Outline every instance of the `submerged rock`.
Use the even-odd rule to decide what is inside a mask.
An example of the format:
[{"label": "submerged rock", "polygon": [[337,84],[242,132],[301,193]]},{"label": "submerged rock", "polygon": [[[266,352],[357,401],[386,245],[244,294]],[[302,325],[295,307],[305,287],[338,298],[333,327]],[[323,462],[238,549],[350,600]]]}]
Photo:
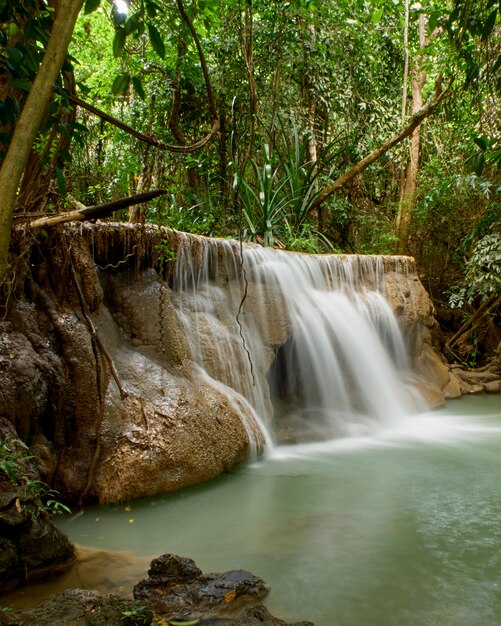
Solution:
[{"label": "submerged rock", "polygon": [[168,620],[181,621],[188,621],[202,618],[236,616],[243,612],[248,607],[261,601],[269,591],[268,585],[260,578],[245,570],[234,570],[222,573],[203,574],[191,559],[170,554],[166,554],[152,561],[148,579],[140,581],[134,588],[134,599],[148,602],[156,612]]},{"label": "submerged rock", "polygon": [[307,621],[296,622],[289,624],[283,620],[272,615],[265,606],[261,605],[247,609],[240,617],[233,619],[213,619],[201,620],[198,626],[313,626],[313,622]]}]

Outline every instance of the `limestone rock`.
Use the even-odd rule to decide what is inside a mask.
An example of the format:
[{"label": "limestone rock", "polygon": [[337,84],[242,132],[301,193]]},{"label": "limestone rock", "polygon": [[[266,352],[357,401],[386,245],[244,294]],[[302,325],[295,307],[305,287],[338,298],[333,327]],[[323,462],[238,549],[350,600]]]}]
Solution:
[{"label": "limestone rock", "polygon": [[152,561],[148,579],[139,582],[134,588],[134,599],[149,603],[155,611],[167,620],[189,621],[194,619],[233,616],[239,615],[250,605],[255,605],[268,593],[269,588],[263,580],[244,570],[234,570],[218,574],[202,574],[193,561],[176,555],[166,554]]},{"label": "limestone rock", "polygon": [[[256,414],[272,415],[268,373],[277,354],[291,337],[291,321],[272,280],[267,283],[258,271],[266,261],[245,273],[238,242],[216,241],[148,226],[104,223],[86,224],[50,232],[52,255],[33,265],[29,290],[14,302],[8,320],[0,322],[0,415],[11,421],[15,433],[39,456],[40,477],[68,498],[112,502],[165,492],[206,481],[262,450],[264,443]],[[320,256],[333,283],[345,269],[361,293],[367,288],[381,288],[409,340],[430,403],[437,405],[444,396],[453,397],[474,387],[467,381],[452,377],[432,345],[433,308],[409,257]],[[253,318],[261,336],[259,351],[251,358],[240,322]],[[183,263],[175,270],[172,261],[160,260],[159,244],[174,252]],[[68,258],[57,252],[70,247],[75,273],[68,269]],[[494,379],[477,383],[495,390]],[[203,331],[197,340],[195,328]]]},{"label": "limestone rock", "polygon": [[484,383],[484,391],[487,393],[493,394],[497,394],[501,393],[501,381],[499,380],[495,380],[488,382]]}]

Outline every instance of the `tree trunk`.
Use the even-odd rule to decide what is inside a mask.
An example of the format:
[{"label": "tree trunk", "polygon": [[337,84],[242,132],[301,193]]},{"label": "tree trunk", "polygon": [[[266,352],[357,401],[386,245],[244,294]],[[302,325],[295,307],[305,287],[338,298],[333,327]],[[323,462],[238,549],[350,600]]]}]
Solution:
[{"label": "tree trunk", "polygon": [[[409,229],[412,218],[418,181],[421,131],[421,126],[419,125],[413,130],[409,140],[409,160],[406,166],[405,173],[400,193],[400,198],[396,226],[396,232],[398,239],[398,253],[402,255],[406,251],[409,233]],[[419,56],[412,71],[411,78],[412,102],[412,114],[416,114],[423,107],[422,90],[426,80],[426,71],[419,67],[423,59]],[[419,15],[419,43],[421,51],[425,45],[425,32],[426,20],[424,14]]]},{"label": "tree trunk", "polygon": [[8,258],[13,216],[18,190],[31,149],[52,96],[53,87],[64,62],[76,21],[84,0],[60,0],[56,9],[56,14],[44,57],[14,131],[8,151],[0,169],[0,281],[2,281],[8,268]]},{"label": "tree trunk", "polygon": [[254,144],[256,132],[256,119],[258,103],[257,88],[255,76],[254,61],[254,26],[253,5],[252,0],[246,0],[245,4],[244,17],[243,51],[247,72],[249,104],[249,143],[247,153],[245,158],[245,162],[249,161],[252,157],[254,149]]},{"label": "tree trunk", "polygon": [[[168,124],[170,129],[178,144],[183,145],[187,145],[187,140],[180,124],[180,119],[182,103],[181,86],[182,71],[185,57],[188,49],[186,42],[180,36],[178,43],[178,55],[174,77],[172,86],[173,88],[173,102]],[[187,166],[187,177],[190,190],[194,193],[198,192],[200,185],[200,179],[197,167]]]}]

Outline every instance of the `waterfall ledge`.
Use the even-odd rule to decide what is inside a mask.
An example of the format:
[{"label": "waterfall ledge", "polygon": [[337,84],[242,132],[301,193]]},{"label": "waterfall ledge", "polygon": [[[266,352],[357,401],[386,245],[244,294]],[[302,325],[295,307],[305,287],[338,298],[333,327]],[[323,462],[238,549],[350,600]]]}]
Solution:
[{"label": "waterfall ledge", "polygon": [[[40,476],[69,499],[85,501],[115,502],[169,491],[206,481],[265,449],[269,430],[262,420],[274,410],[268,375],[293,334],[290,306],[260,274],[268,260],[245,266],[241,250],[254,250],[251,256],[260,258],[261,249],[233,241],[213,240],[149,226],[99,223],[71,225],[51,232],[43,247],[52,253],[43,257],[36,243],[31,246],[29,270],[13,295],[6,319],[0,323],[0,416],[12,423],[18,434],[40,459]],[[335,270],[327,270],[328,281],[343,280],[349,266],[349,290],[378,290],[394,313],[408,349],[415,386],[423,393],[427,403],[434,406],[461,393],[459,381],[432,346],[434,322],[432,305],[415,272],[414,260],[406,257],[339,257]],[[248,334],[251,325],[260,336],[259,357],[252,351]],[[329,261],[319,256],[319,268]],[[264,316],[254,312],[264,306]]]}]

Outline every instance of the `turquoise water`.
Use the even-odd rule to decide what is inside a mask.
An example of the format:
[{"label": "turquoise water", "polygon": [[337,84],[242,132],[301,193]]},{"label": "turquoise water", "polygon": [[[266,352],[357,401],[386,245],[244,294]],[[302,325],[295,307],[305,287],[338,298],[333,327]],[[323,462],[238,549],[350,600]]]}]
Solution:
[{"label": "turquoise water", "polygon": [[[271,611],[289,621],[310,619],[318,626],[446,626],[492,626],[501,624],[501,396],[480,396],[450,402],[444,409],[408,419],[397,429],[366,439],[352,439],[277,449],[273,457],[241,467],[207,484],[166,496],[145,499],[109,508],[89,507],[73,521],[63,520],[58,525],[78,544],[108,550],[129,551],[139,556],[155,557],[168,551],[193,558],[203,571],[221,571],[243,567],[264,578],[273,588],[266,602]],[[120,585],[119,567],[115,574]]]}]

